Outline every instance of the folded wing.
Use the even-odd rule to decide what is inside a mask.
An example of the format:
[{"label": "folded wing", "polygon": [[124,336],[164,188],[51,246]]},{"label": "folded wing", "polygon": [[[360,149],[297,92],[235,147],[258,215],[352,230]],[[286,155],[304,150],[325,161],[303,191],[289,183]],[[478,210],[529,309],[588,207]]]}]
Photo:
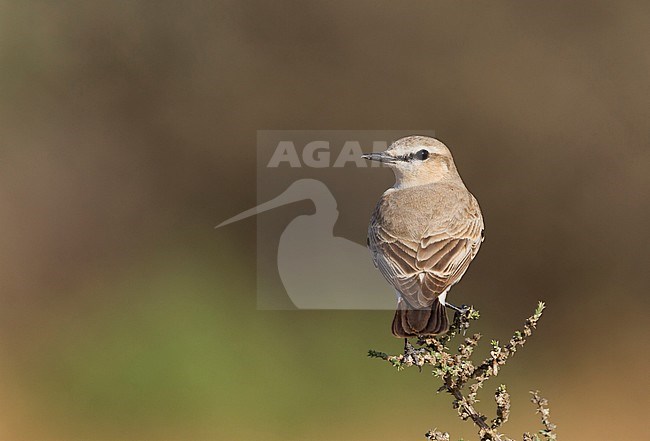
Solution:
[{"label": "folded wing", "polygon": [[461,279],[478,250],[482,241],[483,222],[477,203],[475,210],[471,205],[463,216],[454,216],[444,226],[434,222],[437,227],[426,231],[421,240],[414,240],[412,235],[408,237],[402,237],[394,232],[389,231],[381,222],[381,216],[374,217],[369,228],[368,242],[375,264],[384,276],[402,296],[411,308],[416,309],[428,308],[438,296]]}]

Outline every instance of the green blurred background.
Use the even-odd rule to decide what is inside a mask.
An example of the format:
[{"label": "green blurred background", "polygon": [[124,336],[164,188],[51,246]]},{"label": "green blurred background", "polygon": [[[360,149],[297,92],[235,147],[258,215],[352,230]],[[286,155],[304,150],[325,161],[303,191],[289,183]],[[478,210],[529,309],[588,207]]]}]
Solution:
[{"label": "green blurred background", "polygon": [[[258,129],[380,129],[429,128],[450,145],[466,183],[481,202],[487,225],[487,241],[454,297],[479,308],[484,317],[478,327],[489,338],[504,340],[531,311],[539,298],[549,304],[538,333],[495,380],[508,384],[513,398],[513,416],[505,428],[513,437],[539,426],[526,392],[537,387],[550,399],[552,416],[563,439],[638,439],[646,430],[648,345],[647,305],[650,208],[649,138],[650,4],[640,0],[559,2],[379,1],[326,2],[0,1],[0,419],[0,440],[337,440],[418,439],[433,426],[474,440],[474,428],[456,418],[448,396],[435,396],[436,382],[427,372],[400,372],[365,356],[367,348],[397,352],[402,344],[389,334],[390,311],[258,311],[255,306],[255,218],[215,231],[213,225],[255,204],[255,142]],[[375,198],[392,179],[386,169],[360,179],[351,169],[348,186],[369,188],[366,200],[339,200],[340,217],[334,233],[364,244],[366,223]],[[289,219],[313,209],[302,202],[265,216]],[[365,206],[367,215],[350,217],[345,204]],[[493,382],[483,395],[484,410],[492,411]]]}]

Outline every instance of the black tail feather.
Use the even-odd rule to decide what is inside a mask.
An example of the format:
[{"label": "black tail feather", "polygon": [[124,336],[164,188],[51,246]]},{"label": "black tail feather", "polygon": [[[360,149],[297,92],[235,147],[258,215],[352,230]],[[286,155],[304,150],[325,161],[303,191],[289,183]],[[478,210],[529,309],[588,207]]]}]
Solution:
[{"label": "black tail feather", "polygon": [[406,305],[402,308],[396,310],[392,326],[392,331],[395,336],[401,338],[405,338],[417,336],[433,336],[443,334],[447,332],[449,328],[449,323],[445,306],[436,298],[430,308],[424,309],[409,309]]}]

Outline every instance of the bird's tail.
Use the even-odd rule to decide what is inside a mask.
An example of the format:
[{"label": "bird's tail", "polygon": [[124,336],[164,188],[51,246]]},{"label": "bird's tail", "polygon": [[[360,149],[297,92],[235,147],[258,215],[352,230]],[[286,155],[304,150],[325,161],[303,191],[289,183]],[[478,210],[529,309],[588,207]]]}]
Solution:
[{"label": "bird's tail", "polygon": [[399,338],[404,338],[416,336],[433,336],[443,334],[447,332],[449,328],[449,323],[445,306],[436,298],[430,308],[424,309],[412,309],[404,302],[399,302],[392,325],[392,331],[395,336]]}]

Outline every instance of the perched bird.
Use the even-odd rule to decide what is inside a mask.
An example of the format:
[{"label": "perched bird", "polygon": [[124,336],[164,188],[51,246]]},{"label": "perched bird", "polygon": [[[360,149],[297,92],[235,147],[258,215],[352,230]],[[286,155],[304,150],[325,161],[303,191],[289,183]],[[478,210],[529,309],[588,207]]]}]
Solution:
[{"label": "perched bird", "polygon": [[380,197],[370,221],[367,242],[375,265],[397,292],[397,308],[392,325],[392,332],[396,337],[433,336],[447,332],[449,325],[445,307],[457,308],[445,302],[451,287],[459,281],[476,255],[484,236],[484,224],[478,202],[465,186],[457,170],[449,149],[439,140],[423,136],[410,136],[396,141],[385,152],[364,154],[363,158],[382,162],[393,169],[397,182]]}]

